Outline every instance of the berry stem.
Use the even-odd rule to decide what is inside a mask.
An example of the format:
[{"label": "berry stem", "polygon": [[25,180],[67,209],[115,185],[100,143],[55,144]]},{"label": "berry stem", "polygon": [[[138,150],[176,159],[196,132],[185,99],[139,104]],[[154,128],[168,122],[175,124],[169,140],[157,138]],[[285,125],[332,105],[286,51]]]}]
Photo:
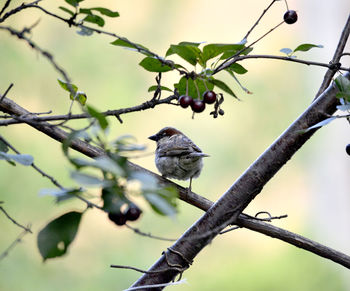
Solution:
[{"label": "berry stem", "polygon": [[194,85],[195,85],[198,97],[197,99],[200,100],[201,99],[200,96],[200,92],[197,84],[195,80],[194,81]]},{"label": "berry stem", "polygon": [[285,2],[287,11],[289,10],[289,9],[288,5],[287,0],[283,1]]},{"label": "berry stem", "polygon": [[205,79],[201,78],[201,80],[202,80],[206,90],[207,92],[209,90],[207,86],[206,81]]},{"label": "berry stem", "polygon": [[186,91],[185,95],[189,96],[188,95],[188,78],[186,78]]}]

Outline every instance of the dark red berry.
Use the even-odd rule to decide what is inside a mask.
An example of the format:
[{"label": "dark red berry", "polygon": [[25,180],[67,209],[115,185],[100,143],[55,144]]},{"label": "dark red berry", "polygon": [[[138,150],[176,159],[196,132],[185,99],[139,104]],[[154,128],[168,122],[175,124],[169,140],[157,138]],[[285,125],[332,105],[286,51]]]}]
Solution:
[{"label": "dark red berry", "polygon": [[203,99],[205,103],[210,104],[214,103],[216,100],[216,93],[213,91],[205,91],[203,95]]},{"label": "dark red berry", "polygon": [[284,21],[288,24],[292,24],[296,22],[298,18],[297,14],[295,10],[288,10],[284,15]]},{"label": "dark red berry", "polygon": [[108,213],[108,218],[112,221],[117,225],[121,226],[125,224],[127,220],[126,215],[122,214],[124,213],[119,212],[117,213]]},{"label": "dark red berry", "polygon": [[137,220],[140,216],[142,212],[135,204],[131,204],[127,210],[125,214],[127,220],[132,221],[133,221]]},{"label": "dark red berry", "polygon": [[193,102],[193,101],[192,97],[191,97],[187,95],[182,95],[181,97],[180,95],[179,101],[180,105],[182,108],[186,108],[192,104]]},{"label": "dark red berry", "polygon": [[350,145],[349,143],[346,147],[346,152],[349,156],[350,154]]},{"label": "dark red berry", "polygon": [[205,108],[205,103],[201,100],[197,99],[192,101],[194,102],[191,105],[192,111],[198,113],[203,112]]}]

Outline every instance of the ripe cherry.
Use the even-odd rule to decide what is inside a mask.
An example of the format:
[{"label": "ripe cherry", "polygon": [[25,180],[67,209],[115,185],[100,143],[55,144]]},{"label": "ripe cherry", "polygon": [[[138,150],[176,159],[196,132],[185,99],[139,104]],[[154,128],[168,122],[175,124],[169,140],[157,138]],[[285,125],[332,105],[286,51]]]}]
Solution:
[{"label": "ripe cherry", "polygon": [[186,108],[192,104],[193,102],[193,101],[192,97],[191,97],[187,95],[182,95],[178,100],[180,104],[180,105],[182,108]]},{"label": "ripe cherry", "polygon": [[198,113],[203,112],[205,108],[205,104],[202,100],[198,99],[192,101],[194,102],[191,105],[192,111]]},{"label": "ripe cherry", "polygon": [[118,212],[116,213],[108,213],[108,218],[112,221],[117,225],[121,226],[125,224],[127,220],[126,215],[125,216],[122,212]]},{"label": "ripe cherry", "polygon": [[213,91],[208,90],[203,93],[203,99],[205,103],[210,104],[214,103],[216,100],[216,93]]},{"label": "ripe cherry", "polygon": [[284,21],[288,24],[292,24],[296,22],[298,18],[298,16],[295,10],[288,10],[284,15]]},{"label": "ripe cherry", "polygon": [[350,154],[350,145],[349,143],[346,147],[346,152],[349,156]]},{"label": "ripe cherry", "polygon": [[130,205],[125,214],[127,220],[132,221],[133,221],[137,220],[140,216],[142,212],[135,204],[130,204]]}]

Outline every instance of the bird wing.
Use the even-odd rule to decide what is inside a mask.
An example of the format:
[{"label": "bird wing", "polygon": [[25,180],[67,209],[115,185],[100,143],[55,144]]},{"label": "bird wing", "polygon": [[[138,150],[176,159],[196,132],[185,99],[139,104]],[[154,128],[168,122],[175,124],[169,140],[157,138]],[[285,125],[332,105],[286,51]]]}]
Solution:
[{"label": "bird wing", "polygon": [[160,156],[179,156],[188,155],[194,152],[201,152],[201,150],[190,141],[186,136],[180,135],[176,135],[172,136],[167,140],[160,143],[157,150]]}]

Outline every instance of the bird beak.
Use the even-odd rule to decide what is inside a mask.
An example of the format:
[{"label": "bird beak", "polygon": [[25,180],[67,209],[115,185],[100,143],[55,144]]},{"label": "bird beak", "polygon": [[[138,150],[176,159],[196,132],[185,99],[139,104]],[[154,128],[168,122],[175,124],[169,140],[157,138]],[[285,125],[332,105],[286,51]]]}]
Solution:
[{"label": "bird beak", "polygon": [[148,137],[149,139],[154,141],[158,141],[158,136],[156,133],[155,135],[151,135],[153,136]]}]

